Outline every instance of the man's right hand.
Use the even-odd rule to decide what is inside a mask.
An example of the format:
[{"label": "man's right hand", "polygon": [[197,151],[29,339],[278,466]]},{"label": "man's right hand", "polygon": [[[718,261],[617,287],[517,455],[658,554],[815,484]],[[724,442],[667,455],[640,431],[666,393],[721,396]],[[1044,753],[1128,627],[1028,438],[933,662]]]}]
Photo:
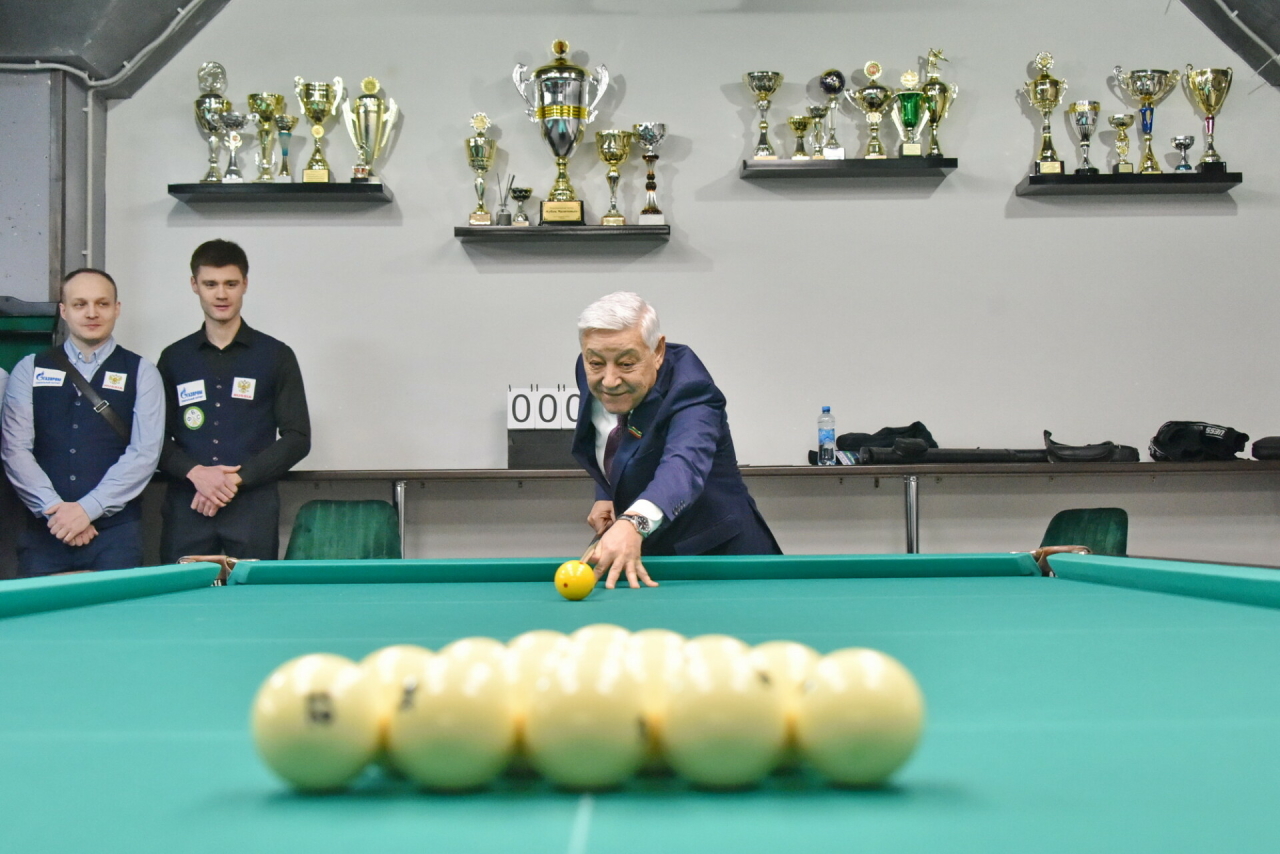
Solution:
[{"label": "man's right hand", "polygon": [[198,492],[194,497],[191,506],[192,509],[207,517],[214,517],[223,505],[216,504]]},{"label": "man's right hand", "polygon": [[[219,508],[225,506],[235,497],[241,479],[237,473],[241,466],[197,466],[188,471],[187,478],[196,488],[198,496]],[[193,502],[192,508],[205,512]],[[213,515],[211,512],[204,515]]]},{"label": "man's right hand", "polygon": [[609,529],[615,520],[613,502],[608,500],[601,500],[594,503],[586,521],[598,535]]}]

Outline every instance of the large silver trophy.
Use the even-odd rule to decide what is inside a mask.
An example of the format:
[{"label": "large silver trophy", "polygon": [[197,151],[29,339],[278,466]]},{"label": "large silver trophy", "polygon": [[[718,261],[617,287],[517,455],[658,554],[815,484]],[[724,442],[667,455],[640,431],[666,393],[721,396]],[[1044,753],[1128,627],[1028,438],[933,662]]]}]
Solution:
[{"label": "large silver trophy", "polygon": [[526,112],[530,119],[539,125],[556,161],[557,175],[551,191],[542,203],[542,223],[581,224],[584,219],[583,203],[577,199],[567,171],[569,158],[582,138],[586,126],[596,118],[598,105],[609,86],[609,72],[603,64],[596,67],[594,78],[585,69],[568,62],[569,43],[557,39],[552,46],[554,61],[527,75],[528,67],[518,63],[513,70],[513,82],[528,106]]},{"label": "large silver trophy", "polygon": [[225,129],[221,117],[231,109],[231,102],[223,96],[227,87],[226,69],[218,62],[205,62],[199,69],[198,78],[201,94],[194,104],[196,120],[200,130],[208,145],[208,168],[200,183],[219,183],[224,179],[219,163],[219,154]]}]

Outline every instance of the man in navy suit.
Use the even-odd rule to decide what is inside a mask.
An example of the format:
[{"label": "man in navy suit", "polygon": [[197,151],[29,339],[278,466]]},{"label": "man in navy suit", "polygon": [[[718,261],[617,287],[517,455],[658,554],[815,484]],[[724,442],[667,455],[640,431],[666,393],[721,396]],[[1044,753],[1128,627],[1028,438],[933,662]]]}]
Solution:
[{"label": "man in navy suit", "polygon": [[582,353],[575,370],[583,402],[575,433],[573,455],[597,482],[596,500],[586,521],[601,536],[589,559],[610,589],[624,573],[631,587],[656,586],[641,563],[642,555],[777,554],[781,551],[747,490],[739,470],[725,411],[725,398],[693,351],[684,345],[668,344],[661,334],[656,311],[635,293],[619,292],[602,298],[583,311],[578,322]]}]

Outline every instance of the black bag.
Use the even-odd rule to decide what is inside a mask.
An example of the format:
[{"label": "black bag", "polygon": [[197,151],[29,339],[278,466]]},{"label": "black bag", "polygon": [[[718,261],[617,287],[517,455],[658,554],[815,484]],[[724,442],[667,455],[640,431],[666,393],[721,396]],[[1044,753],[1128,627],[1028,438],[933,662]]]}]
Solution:
[{"label": "black bag", "polygon": [[1252,454],[1255,459],[1262,460],[1280,460],[1280,436],[1273,436],[1271,437],[1265,437],[1254,442],[1252,449]]},{"label": "black bag", "polygon": [[104,400],[85,378],[72,364],[61,346],[56,346],[45,352],[65,374],[92,407],[94,412],[98,413],[119,436],[127,442],[131,441],[130,431],[119,416],[111,409],[108,401]]},{"label": "black bag", "polygon": [[1050,431],[1045,430],[1043,434],[1049,462],[1059,463],[1086,462],[1138,462],[1140,458],[1139,450],[1131,446],[1119,445],[1111,441],[1083,446],[1072,446],[1057,442],[1052,440]]},{"label": "black bag", "polygon": [[1153,460],[1181,462],[1190,461],[1213,461],[1238,459],[1235,454],[1243,451],[1249,439],[1248,435],[1231,428],[1202,422],[1168,421],[1163,424],[1151,440],[1149,451]]},{"label": "black bag", "polygon": [[873,434],[859,433],[848,433],[840,435],[836,440],[837,450],[856,452],[865,447],[882,448],[893,448],[896,440],[903,439],[922,440],[927,448],[937,448],[938,445],[923,422],[916,421],[905,427],[885,427]]}]

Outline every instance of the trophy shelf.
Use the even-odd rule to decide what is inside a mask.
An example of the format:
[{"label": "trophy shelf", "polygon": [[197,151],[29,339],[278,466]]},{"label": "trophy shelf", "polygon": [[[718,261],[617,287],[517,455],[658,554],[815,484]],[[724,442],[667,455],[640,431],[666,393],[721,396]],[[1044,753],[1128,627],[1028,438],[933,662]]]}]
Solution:
[{"label": "trophy shelf", "polygon": [[1016,186],[1016,196],[1037,196],[1060,195],[1076,196],[1091,195],[1174,194],[1223,194],[1242,183],[1242,172],[1183,172],[1168,172],[1159,174],[1129,173],[1125,174],[1105,173],[1094,175],[1060,174],[1028,175]]},{"label": "trophy shelf", "polygon": [[958,159],[950,157],[900,157],[872,160],[861,158],[838,160],[743,160],[740,169],[740,177],[747,180],[781,178],[928,178],[941,179],[958,167]]},{"label": "trophy shelf", "polygon": [[454,236],[464,242],[515,243],[526,243],[564,241],[579,241],[642,240],[665,241],[670,239],[671,225],[635,225],[613,226],[581,225],[560,226],[548,225],[526,226],[458,226],[454,228]]},{"label": "trophy shelf", "polygon": [[385,184],[375,183],[243,183],[237,184],[185,183],[168,185],[168,191],[171,196],[187,204],[220,203],[296,202],[345,203],[357,202],[375,204],[390,203],[395,197]]}]

